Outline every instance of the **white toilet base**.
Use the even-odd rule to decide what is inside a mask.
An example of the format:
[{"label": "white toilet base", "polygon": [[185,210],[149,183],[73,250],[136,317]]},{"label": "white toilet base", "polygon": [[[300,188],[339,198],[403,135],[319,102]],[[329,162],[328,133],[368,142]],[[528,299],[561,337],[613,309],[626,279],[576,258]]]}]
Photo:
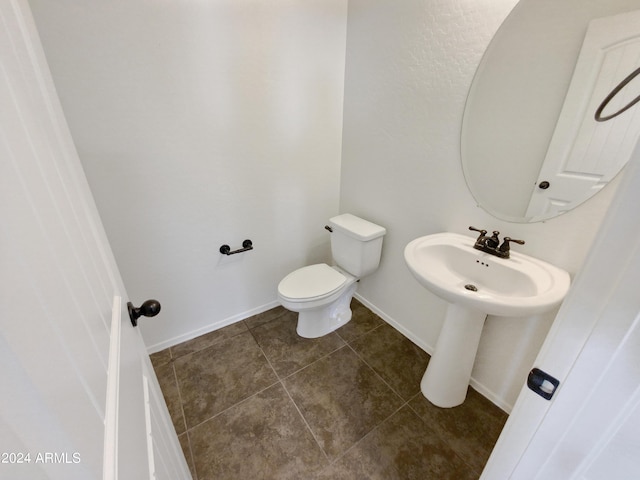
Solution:
[{"label": "white toilet base", "polygon": [[298,335],[305,338],[317,338],[329,334],[349,322],[352,316],[352,312],[350,308],[351,301],[356,289],[357,285],[354,281],[339,298],[325,306],[300,311],[298,315],[297,330]]}]

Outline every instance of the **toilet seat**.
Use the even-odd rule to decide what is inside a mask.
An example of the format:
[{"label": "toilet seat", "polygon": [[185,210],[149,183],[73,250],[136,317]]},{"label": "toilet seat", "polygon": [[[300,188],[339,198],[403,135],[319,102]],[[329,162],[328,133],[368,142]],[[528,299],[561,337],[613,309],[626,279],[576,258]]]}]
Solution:
[{"label": "toilet seat", "polygon": [[326,264],[315,264],[296,270],[285,277],[280,283],[278,287],[278,292],[281,298],[290,301],[298,303],[317,301],[332,295],[341,289],[347,281],[347,277],[339,272],[335,269]]}]

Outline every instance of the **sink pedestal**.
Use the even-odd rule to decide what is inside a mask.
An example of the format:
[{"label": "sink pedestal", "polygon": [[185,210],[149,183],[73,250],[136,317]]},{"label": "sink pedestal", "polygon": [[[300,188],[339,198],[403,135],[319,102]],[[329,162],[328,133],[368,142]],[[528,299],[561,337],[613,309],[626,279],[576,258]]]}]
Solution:
[{"label": "sink pedestal", "polygon": [[439,407],[448,408],[457,406],[463,403],[465,399],[486,314],[480,311],[462,306],[458,304],[449,304],[444,323],[433,354],[421,382],[421,391],[430,402]]}]

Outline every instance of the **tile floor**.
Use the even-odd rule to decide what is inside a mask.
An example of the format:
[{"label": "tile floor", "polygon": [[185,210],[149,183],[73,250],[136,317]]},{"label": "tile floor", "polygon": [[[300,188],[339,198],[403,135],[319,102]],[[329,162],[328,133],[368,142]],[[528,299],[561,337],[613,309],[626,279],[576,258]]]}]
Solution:
[{"label": "tile floor", "polygon": [[453,409],[440,409],[430,404],[419,391],[420,380],[430,357],[355,299],[352,320],[336,332],[318,339],[304,339],[295,334],[296,314],[279,307],[155,354],[151,358],[194,480],[284,479],[377,479],[462,480],[478,478],[507,417],[505,413],[470,388],[466,403]]}]

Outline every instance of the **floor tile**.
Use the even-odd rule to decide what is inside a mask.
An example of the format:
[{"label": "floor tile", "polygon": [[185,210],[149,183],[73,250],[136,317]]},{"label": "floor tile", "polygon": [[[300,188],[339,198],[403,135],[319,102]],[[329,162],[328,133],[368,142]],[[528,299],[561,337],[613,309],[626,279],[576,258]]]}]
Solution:
[{"label": "floor tile", "polygon": [[154,369],[169,411],[175,430],[178,435],[186,431],[185,422],[182,409],[180,396],[174,369],[173,363],[168,363]]},{"label": "floor tile", "polygon": [[286,312],[278,318],[253,329],[252,333],[278,375],[282,378],[287,376],[345,345],[344,341],[334,332],[319,338],[309,339],[301,337],[296,333],[297,319],[297,312]]},{"label": "floor tile", "polygon": [[373,431],[335,463],[317,476],[317,480],[354,480],[358,479],[385,480],[468,480],[477,479],[477,475],[457,456],[455,452],[432,431],[412,410],[405,406]]},{"label": "floor tile", "polygon": [[508,415],[470,387],[466,399],[462,405],[452,408],[440,408],[433,405],[421,394],[416,395],[409,403],[411,408],[470,465],[480,474],[484,467],[507,419]]},{"label": "floor tile", "polygon": [[314,472],[324,467],[328,462],[309,431],[302,418],[287,394],[281,384],[276,384],[197,427],[190,431],[190,438],[194,455],[198,480],[226,480],[252,479],[295,480],[309,478]]},{"label": "floor tile", "polygon": [[168,363],[172,360],[170,348],[168,348],[161,351],[151,354],[150,357],[151,362],[154,368],[164,365]]},{"label": "floor tile", "polygon": [[197,337],[193,339],[171,347],[171,354],[173,359],[176,359],[182,356],[202,350],[222,341],[247,331],[246,325],[242,321],[235,323],[214,331]]},{"label": "floor tile", "polygon": [[465,404],[452,409],[441,409],[430,404],[419,391],[419,382],[427,364],[428,355],[356,300],[352,300],[353,319],[346,325],[329,336],[312,340],[299,338],[295,332],[296,314],[279,307],[177,346],[150,355],[182,447],[195,480],[252,478],[321,480],[418,479],[443,479],[468,480],[479,476],[508,415],[470,388]]},{"label": "floor tile", "polygon": [[351,342],[351,347],[398,393],[405,401],[411,398],[420,391],[420,382],[428,364],[430,356],[388,324],[385,324]]},{"label": "floor tile", "polygon": [[274,308],[261,313],[250,317],[244,320],[246,326],[250,329],[252,329],[269,322],[275,319],[288,312],[290,312],[282,306],[278,306]]},{"label": "floor tile", "polygon": [[180,445],[188,465],[189,469],[194,480],[197,478],[194,465],[193,458],[190,447],[189,437],[186,432],[178,437],[179,439]]},{"label": "floor tile", "polygon": [[307,421],[324,452],[332,459],[344,452],[402,405],[402,400],[348,347],[344,347],[284,380],[284,384]]},{"label": "floor tile", "polygon": [[345,341],[349,342],[383,324],[384,322],[380,317],[367,308],[360,302],[354,298],[351,303],[352,317],[350,321],[336,331]]},{"label": "floor tile", "polygon": [[248,331],[222,341],[203,350],[177,358],[174,362],[187,428],[192,427],[257,392],[275,383],[278,379],[251,334]]}]

